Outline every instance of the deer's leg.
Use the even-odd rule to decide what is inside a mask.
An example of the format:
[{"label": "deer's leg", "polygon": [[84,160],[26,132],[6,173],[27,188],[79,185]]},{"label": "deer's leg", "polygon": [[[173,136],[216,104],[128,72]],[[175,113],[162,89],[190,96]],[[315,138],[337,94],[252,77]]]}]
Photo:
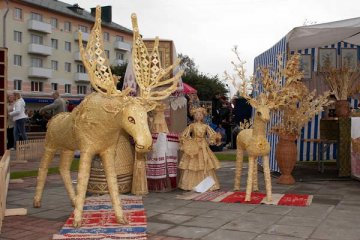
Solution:
[{"label": "deer's leg", "polygon": [[108,186],[113,208],[115,212],[116,219],[118,223],[126,224],[128,221],[126,217],[123,213],[119,193],[117,180],[117,176],[115,170],[115,163],[114,158],[115,152],[113,148],[111,148],[101,153],[100,156],[102,160]]},{"label": "deer's leg", "polygon": [[258,185],[258,164],[257,159],[259,158],[255,158],[254,162],[253,171],[253,184],[252,189],[253,191],[257,191],[259,190]]},{"label": "deer's leg", "polygon": [[79,167],[78,178],[77,189],[77,193],[75,203],[74,217],[73,226],[77,228],[81,226],[81,224],[83,209],[88,182],[90,175],[91,162],[93,158],[94,154],[86,151],[85,152],[81,151],[80,162]]},{"label": "deer's leg", "polygon": [[76,196],[74,188],[72,184],[72,182],[70,172],[71,164],[73,160],[74,155],[74,151],[68,150],[64,150],[63,152],[62,150],[60,162],[59,169],[61,175],[66,189],[73,206],[75,206],[75,200]]},{"label": "deer's leg", "polygon": [[267,201],[270,202],[272,201],[272,191],[271,178],[270,173],[269,160],[269,156],[267,155],[263,157],[264,172],[265,184],[266,191],[267,197]]},{"label": "deer's leg", "polygon": [[44,187],[45,184],[48,171],[48,168],[54,157],[56,150],[56,149],[49,148],[45,147],[44,155],[43,156],[41,160],[38,172],[37,182],[35,194],[33,202],[33,207],[37,208],[41,207],[41,200]]},{"label": "deer's leg", "polygon": [[249,156],[248,176],[247,181],[246,194],[245,201],[250,201],[251,199],[251,195],[253,183],[254,164],[256,157],[252,156]]},{"label": "deer's leg", "polygon": [[243,150],[238,143],[236,158],[236,168],[235,173],[234,186],[234,190],[236,191],[240,191],[241,176],[243,163]]}]

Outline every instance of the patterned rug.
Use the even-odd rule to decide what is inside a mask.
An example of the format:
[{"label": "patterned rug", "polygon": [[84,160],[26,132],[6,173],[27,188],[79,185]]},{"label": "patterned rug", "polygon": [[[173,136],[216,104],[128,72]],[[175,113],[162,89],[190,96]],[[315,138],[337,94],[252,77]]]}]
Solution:
[{"label": "patterned rug", "polygon": [[122,208],[130,223],[126,225],[121,225],[116,222],[114,213],[109,195],[105,195],[98,197],[90,197],[86,199],[84,207],[83,219],[81,228],[76,229],[72,227],[73,219],[73,213],[64,225],[59,234],[53,235],[53,239],[69,240],[92,239],[146,239],[146,232],[147,228],[146,217],[141,196],[133,196],[121,195]]},{"label": "patterned rug", "polygon": [[177,198],[186,200],[205,201],[217,202],[232,203],[260,204],[276,205],[293,206],[308,206],[311,204],[313,196],[312,195],[298,194],[272,194],[272,202],[266,202],[266,193],[255,192],[251,194],[251,199],[249,202],[245,202],[245,192],[220,191],[212,191],[214,192],[196,193],[192,192],[177,196]]}]

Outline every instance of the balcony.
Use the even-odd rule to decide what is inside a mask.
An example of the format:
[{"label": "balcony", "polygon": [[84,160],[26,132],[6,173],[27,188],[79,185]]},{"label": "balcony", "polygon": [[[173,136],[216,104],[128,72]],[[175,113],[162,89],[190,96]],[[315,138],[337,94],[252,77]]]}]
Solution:
[{"label": "balcony", "polygon": [[124,64],[125,62],[125,60],[117,59],[114,60],[114,65],[119,66]]},{"label": "balcony", "polygon": [[52,69],[43,68],[37,67],[30,67],[28,76],[31,77],[44,78],[49,79],[47,78],[52,78]]},{"label": "balcony", "polygon": [[131,49],[131,45],[128,43],[121,41],[115,41],[114,44],[114,48],[120,50],[129,51],[130,53]]},{"label": "balcony", "polygon": [[[86,42],[88,42],[90,34],[88,33],[86,33],[82,32],[82,40]],[[79,31],[75,31],[77,32],[74,32],[74,39],[78,41],[79,39]]]},{"label": "balcony", "polygon": [[88,74],[86,73],[75,73],[75,74],[74,78],[75,82],[88,82],[86,83],[90,82],[89,79]]},{"label": "balcony", "polygon": [[82,59],[79,51],[77,52],[75,52],[74,55],[74,60],[77,61],[82,61]]},{"label": "balcony", "polygon": [[46,33],[52,33],[52,28],[51,24],[40,21],[34,20],[29,20],[28,23],[28,29],[31,30]]},{"label": "balcony", "polygon": [[28,53],[37,54],[41,55],[48,56],[52,55],[52,49],[51,47],[39,44],[29,44],[28,51]]}]

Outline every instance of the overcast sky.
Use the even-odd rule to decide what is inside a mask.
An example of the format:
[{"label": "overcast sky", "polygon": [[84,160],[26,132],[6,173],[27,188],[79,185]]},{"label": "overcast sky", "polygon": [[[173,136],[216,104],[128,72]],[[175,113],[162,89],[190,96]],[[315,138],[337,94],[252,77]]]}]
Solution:
[{"label": "overcast sky", "polygon": [[360,7],[359,0],[222,0],[88,0],[61,0],[71,4],[77,3],[83,8],[89,11],[90,7],[112,5],[113,21],[130,29],[131,25],[130,14],[135,12],[138,17],[140,31],[144,38],[152,38],[156,36],[165,39],[170,39],[174,41],[178,53],[182,53],[192,57],[202,73],[217,74],[222,78],[224,70],[231,70],[230,61],[234,59],[231,49],[236,44],[242,58],[247,61],[248,72],[253,72],[253,59],[258,55],[269,48],[289,32],[292,28],[303,25],[304,21],[322,23],[356,17],[360,17]]}]

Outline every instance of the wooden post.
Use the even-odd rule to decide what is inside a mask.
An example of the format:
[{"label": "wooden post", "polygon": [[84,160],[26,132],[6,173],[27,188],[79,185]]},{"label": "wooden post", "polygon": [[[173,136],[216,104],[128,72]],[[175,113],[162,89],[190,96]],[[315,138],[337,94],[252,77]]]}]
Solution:
[{"label": "wooden post", "polygon": [[2,222],[5,215],[6,206],[6,202],[8,185],[10,177],[9,163],[10,161],[10,151],[6,150],[0,161],[0,191],[1,195],[0,200],[0,231],[1,233]]},{"label": "wooden post", "polygon": [[26,215],[27,213],[27,209],[22,208],[12,209],[6,209],[6,202],[8,189],[8,185],[10,180],[10,151],[6,150],[0,161],[0,194],[1,192],[0,199],[0,234],[1,232],[2,222],[5,216],[20,215]]}]

